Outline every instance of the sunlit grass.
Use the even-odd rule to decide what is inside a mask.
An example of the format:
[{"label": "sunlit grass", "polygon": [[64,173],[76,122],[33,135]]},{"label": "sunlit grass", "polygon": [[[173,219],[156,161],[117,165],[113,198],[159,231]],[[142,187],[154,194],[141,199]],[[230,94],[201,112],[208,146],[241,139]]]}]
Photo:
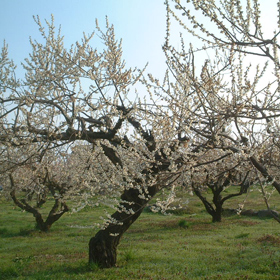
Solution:
[{"label": "sunlit grass", "polygon": [[[103,212],[103,208],[87,209],[75,214],[65,214],[58,222],[54,224],[50,232],[44,233],[34,230],[34,218],[28,213],[24,213],[17,209],[9,202],[1,200],[0,209],[0,279],[96,279],[188,279],[280,279],[280,225],[272,219],[260,219],[256,217],[247,217],[235,215],[224,217],[222,223],[211,223],[211,217],[205,213],[204,208],[195,197],[190,197],[190,204],[186,212],[175,215],[166,215],[156,214],[146,211],[131,227],[124,236],[119,247],[117,267],[109,269],[101,269],[96,265],[87,266],[89,240],[96,232],[92,226]],[[265,209],[261,196],[256,192],[251,192],[247,198],[247,203],[255,209]],[[236,199],[229,202],[227,207],[232,208],[240,202]],[[277,206],[279,195],[275,194],[271,201]],[[245,198],[241,196],[240,201]]]}]

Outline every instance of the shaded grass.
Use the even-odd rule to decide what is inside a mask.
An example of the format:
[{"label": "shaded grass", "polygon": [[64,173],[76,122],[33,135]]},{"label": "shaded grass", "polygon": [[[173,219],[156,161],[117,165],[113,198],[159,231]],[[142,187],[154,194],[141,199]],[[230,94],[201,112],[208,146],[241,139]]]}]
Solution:
[{"label": "shaded grass", "polygon": [[[131,227],[124,236],[119,247],[117,267],[109,269],[101,269],[96,265],[88,266],[87,261],[88,240],[97,232],[91,226],[103,212],[103,208],[87,209],[75,214],[66,214],[54,225],[50,232],[44,233],[34,230],[34,221],[33,216],[15,209],[11,203],[1,200],[0,209],[0,279],[93,279],[162,279],[280,279],[280,225],[272,219],[260,219],[256,217],[252,218],[234,215],[223,219],[222,223],[211,223],[211,217],[205,213],[204,208],[195,197],[190,197],[190,203],[185,213],[177,215],[163,215],[146,212]],[[257,209],[264,209],[264,205],[257,193],[249,193],[248,200]],[[228,207],[239,204],[237,200],[229,202]],[[278,198],[275,196],[275,205]]]}]

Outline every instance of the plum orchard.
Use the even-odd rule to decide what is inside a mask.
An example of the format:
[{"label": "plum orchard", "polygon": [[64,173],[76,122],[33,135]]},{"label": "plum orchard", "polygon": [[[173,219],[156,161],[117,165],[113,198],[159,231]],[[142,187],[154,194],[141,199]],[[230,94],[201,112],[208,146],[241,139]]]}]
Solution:
[{"label": "plum orchard", "polygon": [[[212,216],[214,221],[218,209],[225,200],[220,197],[220,193],[227,185],[238,184],[241,188],[239,194],[243,193],[257,178],[256,171],[260,173],[264,182],[270,182],[279,193],[280,187],[278,180],[279,169],[274,158],[278,158],[279,152],[279,61],[278,54],[280,46],[277,41],[279,33],[279,15],[275,19],[275,30],[269,30],[271,35],[266,35],[263,27],[259,1],[247,1],[247,5],[243,7],[240,1],[189,1],[175,1],[165,1],[167,12],[167,32],[165,44],[163,48],[166,55],[168,70],[163,83],[159,83],[151,74],[146,82],[149,86],[152,98],[164,100],[168,108],[161,111],[174,123],[181,134],[190,139],[189,145],[196,148],[190,158],[197,160],[192,166],[192,171],[188,181],[193,187],[195,192],[203,202],[207,210]],[[180,26],[182,30],[180,37],[181,41],[181,49],[174,48],[171,43],[174,35],[173,24]],[[201,194],[201,186],[210,188],[213,193],[213,201],[216,208],[209,204]],[[271,152],[271,144],[274,151],[274,157]]]},{"label": "plum orchard", "polygon": [[[240,185],[240,190],[236,195],[242,194],[259,176],[256,172],[260,173],[263,181],[271,184],[280,192],[278,177],[279,170],[274,157],[278,158],[279,152],[279,63],[278,54],[280,46],[277,41],[279,33],[279,15],[275,19],[275,30],[268,30],[274,35],[266,35],[263,28],[259,1],[247,1],[247,5],[243,7],[240,1],[188,1],[165,1],[167,12],[167,25],[166,40],[163,49],[166,55],[168,70],[162,84],[150,74],[145,82],[148,86],[151,98],[165,102],[167,108],[157,107],[160,112],[166,116],[181,135],[190,140],[189,144],[192,148],[188,163],[191,171],[183,184],[192,186],[195,192],[204,204],[207,210],[213,216],[213,221],[220,220],[220,214],[216,216],[220,211],[223,203],[228,197],[221,198],[221,193],[228,185]],[[173,24],[182,28],[180,35],[181,49],[173,47],[171,43],[174,36]],[[202,196],[201,190],[206,187],[212,190],[214,206]],[[271,149],[271,144],[274,151],[272,156]]]},{"label": "plum orchard", "polygon": [[[53,21],[47,24],[47,32],[38,18],[35,18],[45,44],[30,40],[33,50],[24,64],[26,75],[23,81],[16,80],[12,61],[8,59],[6,45],[3,49],[1,61],[1,143],[2,159],[1,172],[6,191],[10,193],[15,203],[21,208],[30,212],[35,216],[38,228],[46,230],[69,208],[67,202],[75,199],[79,203],[87,203],[87,199],[93,195],[103,196],[111,198],[120,197],[116,211],[108,220],[106,226],[91,239],[89,253],[91,262],[97,262],[104,267],[110,267],[116,263],[116,248],[123,233],[138,217],[147,203],[159,190],[172,184],[180,175],[177,171],[181,162],[180,142],[173,133],[160,133],[160,128],[154,130],[153,112],[138,99],[129,100],[130,90],[143,74],[140,70],[125,69],[125,64],[121,57],[122,52],[121,43],[115,39],[114,28],[107,23],[106,34],[97,25],[97,31],[106,48],[100,53],[89,45],[92,34],[73,45],[68,51],[63,44],[63,38],[60,33],[56,34]],[[44,222],[37,207],[42,205],[50,193],[56,203]],[[30,204],[28,198],[36,198],[35,207]],[[18,199],[22,192],[26,194],[26,198]]]},{"label": "plum orchard", "polygon": [[[2,175],[1,180],[1,185],[5,186],[3,193],[11,197],[15,204],[23,210],[32,213],[36,221],[36,227],[42,231],[48,231],[54,223],[65,213],[71,209],[76,212],[88,205],[93,206],[98,205],[111,192],[110,198],[113,199],[114,195],[120,197],[121,188],[119,186],[115,191],[112,182],[112,178],[118,174],[114,168],[103,154],[101,149],[97,147],[93,148],[92,145],[86,145],[72,146],[69,153],[63,149],[50,149],[34,144],[21,147],[6,147],[5,153],[2,153],[3,158],[3,162],[1,170]],[[42,214],[43,206],[49,205],[53,202],[46,220]],[[115,180],[121,181],[120,174]]]},{"label": "plum orchard", "polygon": [[[1,93],[1,173],[15,202],[17,191],[28,187],[28,193],[51,188],[56,184],[61,191],[56,191],[55,200],[60,206],[57,216],[67,210],[66,200],[73,198],[86,203],[88,194],[115,198],[121,195],[115,211],[104,227],[89,241],[89,262],[96,262],[104,268],[116,265],[117,247],[123,234],[139,216],[150,199],[160,190],[171,186],[184,185],[196,188],[198,184],[204,186],[239,184],[241,194],[246,189],[248,174],[255,169],[261,174],[263,181],[271,181],[273,186],[280,192],[280,184],[273,178],[278,166],[271,166],[268,158],[267,143],[278,143],[279,90],[278,25],[272,38],[265,38],[262,29],[258,1],[248,1],[247,6],[243,8],[239,1],[222,1],[218,6],[212,1],[186,1],[185,5],[178,0],[165,3],[167,10],[167,34],[163,49],[167,59],[167,72],[162,82],[150,75],[145,77],[142,70],[126,68],[122,56],[121,41],[116,40],[113,27],[107,23],[106,33],[97,26],[97,31],[106,48],[101,53],[92,48],[90,42],[94,34],[86,36],[67,50],[64,46],[60,30],[56,35],[53,21],[47,23],[47,32],[39,19],[35,18],[44,42],[31,41],[33,51],[24,63],[25,80],[17,80],[13,63],[8,57],[7,48],[4,44],[0,63]],[[175,21],[184,29],[181,36],[181,51],[171,45],[173,34],[172,25]],[[147,98],[136,98],[132,91],[137,82],[141,82],[146,86]],[[193,15],[200,12],[212,24],[208,29]],[[263,58],[261,66],[247,64],[251,56]],[[201,49],[197,46],[186,47],[186,40],[201,42]],[[202,59],[207,52],[212,54],[206,59]],[[23,181],[26,172],[30,173]]]}]

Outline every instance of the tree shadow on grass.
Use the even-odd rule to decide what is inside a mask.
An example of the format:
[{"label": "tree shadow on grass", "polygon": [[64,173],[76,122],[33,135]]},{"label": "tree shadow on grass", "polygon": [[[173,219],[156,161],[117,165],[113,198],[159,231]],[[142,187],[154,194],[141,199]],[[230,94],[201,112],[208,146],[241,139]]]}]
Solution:
[{"label": "tree shadow on grass", "polygon": [[27,236],[31,236],[39,234],[47,234],[38,230],[33,228],[34,229],[26,228],[20,228],[18,231],[10,230],[5,227],[1,227],[0,230],[0,237],[4,238],[21,237]]},{"label": "tree shadow on grass", "polygon": [[76,279],[75,276],[79,276],[79,279],[89,279],[90,274],[101,269],[97,264],[93,264],[89,265],[86,261],[79,261],[69,264],[63,262],[59,264],[55,263],[51,264],[49,263],[45,265],[40,264],[36,263],[36,257],[30,257],[28,258],[17,258],[13,260],[14,264],[10,266],[5,268],[1,268],[1,279],[10,279],[14,277],[24,277],[24,279]]},{"label": "tree shadow on grass", "polygon": [[30,272],[28,276],[34,278],[35,280],[38,275],[39,279],[65,279],[65,277],[68,279],[74,279],[76,275],[77,277],[79,274],[80,279],[88,279],[89,274],[93,273],[103,268],[99,268],[98,264],[93,264],[89,265],[86,261],[80,262],[82,261],[71,264],[66,264],[64,263],[60,265],[56,265],[49,269],[43,270],[44,271],[41,270],[35,273]]}]

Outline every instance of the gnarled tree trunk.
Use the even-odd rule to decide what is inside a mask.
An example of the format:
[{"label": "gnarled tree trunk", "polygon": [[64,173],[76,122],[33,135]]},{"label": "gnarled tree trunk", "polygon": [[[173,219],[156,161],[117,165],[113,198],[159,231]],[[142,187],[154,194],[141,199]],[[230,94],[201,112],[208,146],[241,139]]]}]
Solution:
[{"label": "gnarled tree trunk", "polygon": [[215,204],[216,208],[207,200],[197,188],[194,188],[194,191],[195,193],[202,202],[204,205],[206,210],[212,217],[212,222],[221,222],[222,206],[221,204],[220,207],[216,205]]},{"label": "gnarled tree trunk", "polygon": [[49,231],[54,222],[55,222],[65,213],[69,210],[68,206],[64,203],[59,202],[59,200],[55,200],[54,206],[52,208],[46,220],[44,221],[43,217],[39,210],[34,207],[30,206],[25,200],[18,200],[16,196],[15,192],[14,190],[10,192],[10,195],[15,204],[23,210],[24,210],[32,214],[33,214],[34,217],[36,221],[36,227],[37,229],[45,232]]},{"label": "gnarled tree trunk", "polygon": [[136,189],[131,189],[124,191],[121,197],[122,201],[121,206],[129,211],[115,212],[111,217],[119,222],[119,224],[113,223],[109,224],[107,228],[98,232],[94,237],[90,239],[89,246],[89,263],[97,263],[100,267],[104,268],[108,268],[112,267],[116,265],[117,257],[117,247],[123,235],[130,226],[135,222],[142,212],[144,208],[150,199],[156,194],[159,189],[156,185],[148,188],[149,195],[149,199],[143,199],[139,197],[139,191]]},{"label": "gnarled tree trunk", "polygon": [[207,183],[208,188],[210,188],[213,195],[213,204],[208,201],[206,197],[204,197],[199,189],[200,188],[193,188],[195,193],[198,197],[203,203],[207,211],[212,217],[212,222],[221,222],[222,218],[223,206],[224,202],[233,197],[239,196],[247,192],[247,191],[250,186],[250,181],[247,180],[247,175],[248,177],[249,173],[248,171],[242,182],[240,186],[239,192],[228,195],[224,197],[223,198],[221,194],[225,187],[231,184],[230,177],[229,177],[223,182],[217,181],[216,183],[208,184]]}]

